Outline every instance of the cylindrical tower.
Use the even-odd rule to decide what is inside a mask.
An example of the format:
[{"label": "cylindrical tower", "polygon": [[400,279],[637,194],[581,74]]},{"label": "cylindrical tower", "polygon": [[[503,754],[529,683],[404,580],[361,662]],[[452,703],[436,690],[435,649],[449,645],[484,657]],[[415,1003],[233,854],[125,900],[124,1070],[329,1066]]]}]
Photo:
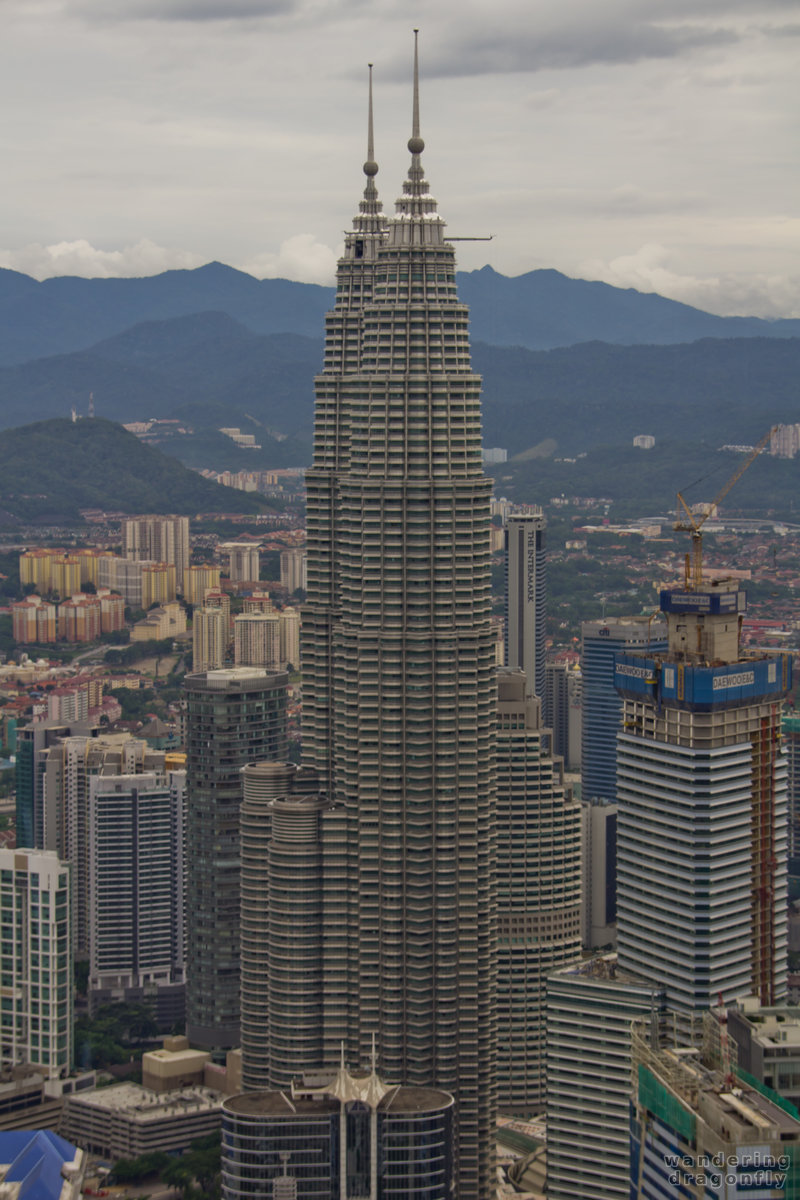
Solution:
[{"label": "cylindrical tower", "polygon": [[322,905],[320,815],[326,804],[316,792],[314,777],[291,764],[257,763],[243,767],[243,800],[241,816],[241,927],[242,1077],[245,1090],[288,1086],[294,1078],[322,1064]]}]

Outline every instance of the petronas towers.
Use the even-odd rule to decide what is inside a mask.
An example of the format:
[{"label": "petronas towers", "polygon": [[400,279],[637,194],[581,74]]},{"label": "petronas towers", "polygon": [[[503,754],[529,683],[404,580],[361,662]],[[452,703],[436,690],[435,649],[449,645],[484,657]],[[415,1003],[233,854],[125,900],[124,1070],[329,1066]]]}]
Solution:
[{"label": "petronas towers", "polygon": [[304,763],[317,772],[328,805],[319,823],[322,986],[319,999],[324,1060],[335,1062],[343,1045],[350,1061],[368,1062],[374,1035],[383,1077],[409,1086],[434,1084],[455,1093],[458,1106],[458,1195],[462,1199],[492,1196],[495,1050],[495,659],[490,617],[489,482],[481,471],[480,378],[471,370],[467,311],[456,295],[454,251],[423,174],[416,50],[410,168],[393,217],[384,216],[376,189],[371,97],[365,192],[339,264],[335,306],[327,317],[324,367],[316,382],[314,466],[308,473],[308,600],[302,617]]}]

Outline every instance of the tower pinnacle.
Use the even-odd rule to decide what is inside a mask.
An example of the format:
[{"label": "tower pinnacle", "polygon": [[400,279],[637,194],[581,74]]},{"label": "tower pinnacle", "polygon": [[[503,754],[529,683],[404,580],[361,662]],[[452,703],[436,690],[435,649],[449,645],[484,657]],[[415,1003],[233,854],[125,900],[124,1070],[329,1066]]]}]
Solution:
[{"label": "tower pinnacle", "polygon": [[378,166],[374,156],[373,102],[372,79],[372,74],[373,64],[369,62],[369,91],[368,114],[368,135],[367,158],[363,167],[364,174],[369,177],[374,177],[378,172]]},{"label": "tower pinnacle", "polygon": [[425,143],[420,134],[419,99],[418,39],[418,29],[414,29],[414,63],[413,88],[412,135],[408,142],[408,150],[415,155],[419,155],[424,148]]}]

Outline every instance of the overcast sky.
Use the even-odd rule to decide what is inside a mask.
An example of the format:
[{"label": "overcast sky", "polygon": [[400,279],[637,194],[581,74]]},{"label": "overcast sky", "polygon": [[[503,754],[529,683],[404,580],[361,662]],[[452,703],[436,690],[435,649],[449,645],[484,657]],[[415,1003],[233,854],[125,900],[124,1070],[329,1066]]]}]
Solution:
[{"label": "overcast sky", "polygon": [[34,275],[141,275],[218,260],[258,275],[331,283],[342,233],[355,212],[365,177],[367,61],[375,63],[375,113],[379,192],[390,212],[405,176],[411,107],[412,26],[419,25],[425,171],[452,236],[494,236],[492,243],[460,243],[457,254],[462,270],[489,265],[510,276],[541,267],[670,296],[718,313],[800,316],[800,232],[798,168],[800,0],[430,0],[418,6],[397,0],[0,0],[3,191],[0,203],[0,264]]}]

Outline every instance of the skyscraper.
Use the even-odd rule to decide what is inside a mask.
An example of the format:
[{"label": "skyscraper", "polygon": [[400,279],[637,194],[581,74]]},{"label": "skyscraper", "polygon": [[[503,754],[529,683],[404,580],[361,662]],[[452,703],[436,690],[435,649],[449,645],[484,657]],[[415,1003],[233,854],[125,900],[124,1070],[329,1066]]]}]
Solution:
[{"label": "skyscraper", "polygon": [[618,737],[618,939],[620,968],[665,984],[668,1007],[686,1016],[750,991],[766,1006],[785,996],[787,961],[787,812],[786,761],[781,751],[781,709],[791,678],[790,658],[740,657],[740,618],[746,598],[734,580],[719,580],[699,590],[672,589],[661,593],[668,624],[668,651],[661,656],[619,656],[615,681],[624,700],[623,726]]},{"label": "skyscraper", "polygon": [[327,1062],[336,1063],[342,1041],[351,1061],[367,1061],[375,1035],[383,1076],[405,1084],[442,1087],[457,1094],[459,1194],[462,1200],[493,1195],[494,1057],[494,894],[495,690],[489,566],[489,482],[481,472],[480,379],[471,371],[466,310],[456,296],[454,251],[423,176],[416,53],[410,166],[393,220],[384,218],[376,193],[371,117],[364,198],[338,267],[336,304],[327,321],[324,369],[317,379],[314,460],[308,475],[308,601],[303,615],[304,754],[338,807],[324,822],[325,1044]]},{"label": "skyscraper", "polygon": [[240,1013],[239,925],[240,909],[240,811],[242,795],[241,768],[249,762],[286,759],[287,749],[286,719],[287,675],[270,675],[262,668],[241,667],[190,675],[185,680],[186,709],[187,793],[186,841],[187,971],[187,1035],[195,1045],[217,1052],[238,1046]]},{"label": "skyscraper", "polygon": [[89,990],[92,1008],[116,1001],[152,1001],[156,1018],[167,1029],[184,1018],[185,1006],[184,968],[185,772],[156,773],[93,777],[90,782],[88,834],[89,846],[89,936],[90,958]]},{"label": "skyscraper", "polygon": [[[524,670],[529,693],[545,700],[546,569],[545,532],[546,522],[543,512],[539,509],[531,512],[515,512],[508,515],[506,526],[506,666]],[[552,724],[552,714],[548,713],[545,718],[548,724]]]}]

